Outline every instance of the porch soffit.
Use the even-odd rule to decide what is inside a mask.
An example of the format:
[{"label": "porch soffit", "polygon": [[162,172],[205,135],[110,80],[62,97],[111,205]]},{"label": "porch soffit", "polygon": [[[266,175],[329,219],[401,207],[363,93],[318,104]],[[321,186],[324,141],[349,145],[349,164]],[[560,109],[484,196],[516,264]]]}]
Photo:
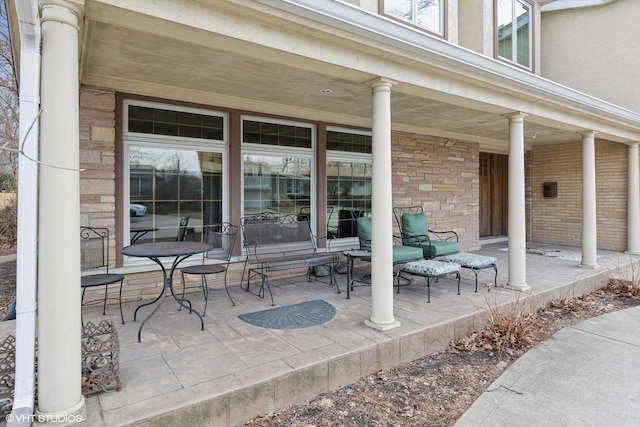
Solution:
[{"label": "porch soffit", "polygon": [[[306,118],[327,121],[345,125],[370,126],[371,110],[370,89],[362,83],[380,75],[402,82],[392,90],[392,114],[395,129],[479,142],[491,151],[505,151],[508,144],[508,124],[503,115],[517,110],[529,113],[525,126],[527,144],[556,143],[578,140],[581,130],[597,129],[599,137],[619,142],[638,139],[638,129],[602,118],[597,120],[578,108],[572,109],[520,87],[505,87],[468,74],[454,73],[441,64],[427,63],[414,55],[401,56],[379,48],[376,55],[369,46],[350,45],[348,40],[337,42],[335,34],[320,33],[315,28],[308,32],[294,31],[300,25],[289,22],[274,26],[258,20],[253,29],[246,18],[236,16],[241,33],[233,36],[223,35],[95,2],[87,2],[82,62],[82,83],[153,96],[224,106],[274,114],[291,115],[292,110]],[[317,92],[322,88],[330,88],[334,91],[326,96]],[[228,27],[230,16],[223,12]]]}]

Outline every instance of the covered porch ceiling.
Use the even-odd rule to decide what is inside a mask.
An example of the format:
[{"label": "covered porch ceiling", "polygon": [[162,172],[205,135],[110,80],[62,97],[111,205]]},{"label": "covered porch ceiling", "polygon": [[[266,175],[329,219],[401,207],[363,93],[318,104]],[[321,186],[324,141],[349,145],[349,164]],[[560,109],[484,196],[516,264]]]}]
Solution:
[{"label": "covered porch ceiling", "polygon": [[[640,132],[640,117],[628,112],[633,120],[621,124],[617,117],[609,118],[571,100],[545,98],[545,90],[535,90],[510,78],[494,79],[462,64],[459,70],[449,58],[419,58],[410,48],[405,52],[364,39],[360,34],[349,34],[320,22],[282,12],[255,2],[178,2],[172,7],[133,11],[118,7],[120,0],[100,1],[86,0],[81,46],[81,83],[117,91],[302,119],[324,121],[335,125],[370,127],[372,113],[371,90],[366,83],[381,76],[396,81],[391,94],[393,129],[478,142],[482,151],[504,153],[508,151],[508,120],[503,116],[519,111],[529,114],[525,120],[525,142],[528,146],[579,141],[581,131],[596,130],[599,138],[620,142],[636,141]],[[549,86],[549,82],[498,63],[495,70],[505,70]],[[195,16],[203,18],[186,25]],[[476,55],[464,50],[463,55]]]}]

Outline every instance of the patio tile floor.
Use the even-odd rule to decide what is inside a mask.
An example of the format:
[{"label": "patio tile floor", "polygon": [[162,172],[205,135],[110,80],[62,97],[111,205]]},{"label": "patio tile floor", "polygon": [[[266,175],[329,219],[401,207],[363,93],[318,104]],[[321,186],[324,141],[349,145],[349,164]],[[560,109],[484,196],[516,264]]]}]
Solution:
[{"label": "patio tile floor", "polygon": [[[595,270],[578,268],[579,261],[527,253],[527,275],[532,294],[526,300],[523,294],[502,288],[508,277],[506,242],[484,246],[477,254],[497,257],[498,261],[498,288],[484,286],[493,283],[494,270],[482,270],[479,275],[479,292],[475,294],[475,275],[462,270],[461,295],[457,295],[455,278],[441,278],[431,286],[431,303],[427,304],[426,282],[420,277],[394,295],[394,315],[401,327],[382,332],[367,327],[364,322],[371,309],[371,287],[359,287],[346,299],[346,275],[338,275],[343,293],[337,294],[334,287],[318,282],[307,282],[305,278],[273,281],[274,295],[279,306],[321,298],[335,306],[337,313],[334,319],[322,325],[304,329],[270,330],[250,325],[237,318],[240,314],[272,308],[269,298],[261,299],[234,286],[230,290],[237,306],[231,305],[223,289],[211,291],[205,323],[205,330],[201,332],[198,317],[178,308],[170,296],[162,308],[143,328],[141,344],[136,341],[141,317],[133,322],[133,312],[139,303],[126,303],[123,308],[127,324],[121,326],[118,311],[112,308],[107,316],[102,316],[100,307],[84,308],[85,322],[113,319],[120,339],[120,377],[123,387],[120,392],[101,393],[86,399],[87,426],[109,426],[204,425],[242,425],[253,417],[348,384],[367,374],[418,358],[445,348],[452,338],[466,336],[481,325],[482,311],[490,301],[504,302],[521,301],[536,309],[553,298],[578,296],[603,286],[610,274],[610,268],[639,259],[613,251],[598,251],[600,268]],[[198,292],[189,296],[196,307],[202,307],[203,300]],[[559,248],[551,245],[535,245],[539,247]],[[577,248],[562,248],[579,252]]]}]

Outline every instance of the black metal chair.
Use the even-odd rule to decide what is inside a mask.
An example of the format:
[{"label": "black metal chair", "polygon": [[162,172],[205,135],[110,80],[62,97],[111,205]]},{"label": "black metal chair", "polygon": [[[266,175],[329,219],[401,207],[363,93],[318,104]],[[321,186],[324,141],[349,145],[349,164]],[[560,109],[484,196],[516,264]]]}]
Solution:
[{"label": "black metal chair", "polygon": [[[84,302],[85,293],[87,289],[100,286],[105,286],[105,291],[103,301],[103,315],[106,314],[107,299],[118,299],[122,323],[125,324],[122,308],[122,289],[125,275],[109,272],[109,229],[101,227],[81,227],[80,235],[81,241],[81,269],[85,272],[81,277],[81,286],[82,292],[81,305],[84,306],[100,303],[100,301],[91,301],[87,303]],[[108,292],[109,285],[119,283],[120,283],[119,293],[118,298],[113,297],[109,297]],[[86,273],[90,270],[100,270],[100,273]],[[81,312],[81,317],[82,325],[84,326],[83,318]]]},{"label": "black metal chair", "polygon": [[[202,278],[199,286],[202,290],[205,301],[205,305],[202,316],[206,315],[209,291],[207,280],[208,275],[224,273],[224,283],[225,289],[230,300],[235,307],[235,304],[229,292],[227,284],[227,277],[228,269],[233,249],[238,232],[238,227],[228,223],[222,223],[216,225],[210,226],[205,229],[205,242],[209,244],[213,247],[210,251],[203,254],[203,259],[202,264],[189,266],[182,268],[181,271],[183,288],[182,293],[183,300],[186,288],[185,274],[198,275]],[[205,263],[207,259],[216,259],[223,260],[225,263],[209,264]]]}]

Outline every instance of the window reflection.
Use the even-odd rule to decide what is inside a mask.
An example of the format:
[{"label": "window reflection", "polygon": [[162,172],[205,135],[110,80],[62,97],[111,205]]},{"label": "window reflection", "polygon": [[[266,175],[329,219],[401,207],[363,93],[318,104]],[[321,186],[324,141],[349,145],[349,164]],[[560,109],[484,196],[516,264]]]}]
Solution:
[{"label": "window reflection", "polygon": [[353,219],[355,217],[362,216],[367,212],[371,212],[372,180],[371,162],[341,161],[331,161],[327,161],[327,204],[329,208],[327,223],[327,236],[341,238],[357,236]]},{"label": "window reflection", "polygon": [[497,0],[497,22],[498,26],[497,30],[498,52],[499,57],[529,68],[531,67],[531,33],[530,29],[531,21],[531,5],[521,0]]},{"label": "window reflection", "polygon": [[[130,214],[130,228],[150,228],[154,230],[142,236],[137,242],[177,240],[181,221],[188,217],[186,240],[202,241],[203,227],[222,221],[222,154],[185,149],[167,149],[136,146],[131,146],[129,150],[130,189],[129,194],[129,202],[132,207]],[[134,212],[133,207],[143,206]]]},{"label": "window reflection", "polygon": [[438,34],[443,34],[444,22],[444,15],[443,0],[384,0],[384,13],[401,19],[413,24],[421,27]]},{"label": "window reflection", "polygon": [[297,156],[267,155],[248,154],[243,157],[244,171],[244,215],[247,216],[263,212],[272,212],[278,215],[297,214],[309,208],[311,200],[311,159]]}]

